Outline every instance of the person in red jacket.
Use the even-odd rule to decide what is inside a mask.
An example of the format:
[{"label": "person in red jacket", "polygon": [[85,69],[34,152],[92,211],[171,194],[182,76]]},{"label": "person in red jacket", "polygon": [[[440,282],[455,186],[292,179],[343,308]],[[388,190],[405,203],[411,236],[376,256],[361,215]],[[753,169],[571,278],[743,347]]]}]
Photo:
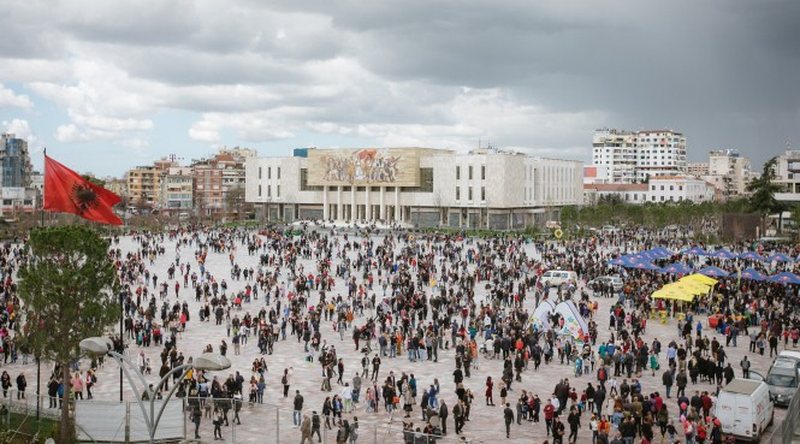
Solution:
[{"label": "person in red jacket", "polygon": [[548,399],[548,400],[543,410],[545,419],[547,436],[550,435],[553,423],[553,419],[555,414],[555,408],[552,403],[552,399]]}]

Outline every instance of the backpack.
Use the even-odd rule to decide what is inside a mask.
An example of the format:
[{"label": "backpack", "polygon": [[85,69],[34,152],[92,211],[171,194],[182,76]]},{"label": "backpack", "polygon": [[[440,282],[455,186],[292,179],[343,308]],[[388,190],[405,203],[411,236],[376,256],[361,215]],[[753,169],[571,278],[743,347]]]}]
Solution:
[{"label": "backpack", "polygon": [[288,381],[286,375],[284,375],[281,380],[281,383],[284,385],[286,385]]}]

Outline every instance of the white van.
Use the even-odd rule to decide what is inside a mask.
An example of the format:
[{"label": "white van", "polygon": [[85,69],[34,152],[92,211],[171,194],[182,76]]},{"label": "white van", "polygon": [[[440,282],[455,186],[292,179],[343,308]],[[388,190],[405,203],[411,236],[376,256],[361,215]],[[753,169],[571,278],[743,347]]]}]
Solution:
[{"label": "white van", "polygon": [[551,287],[553,286],[558,287],[565,283],[572,282],[577,284],[577,273],[573,271],[555,270],[551,270],[544,273],[540,278],[540,280],[545,288]]},{"label": "white van", "polygon": [[761,435],[773,421],[774,407],[770,399],[769,388],[765,382],[746,379],[735,379],[720,391],[717,399],[715,416],[720,420],[722,432],[742,440],[759,441]]}]

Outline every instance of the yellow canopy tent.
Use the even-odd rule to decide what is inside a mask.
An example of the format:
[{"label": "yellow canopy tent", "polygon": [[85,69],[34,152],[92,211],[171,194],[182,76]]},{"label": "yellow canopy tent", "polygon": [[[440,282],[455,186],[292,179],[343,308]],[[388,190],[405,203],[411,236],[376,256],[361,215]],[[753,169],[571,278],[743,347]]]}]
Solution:
[{"label": "yellow canopy tent", "polygon": [[707,288],[701,288],[693,285],[689,285],[688,283],[677,282],[675,283],[669,284],[662,287],[664,289],[677,290],[677,291],[695,296],[696,295],[701,295],[709,293]]},{"label": "yellow canopy tent", "polygon": [[711,288],[711,286],[701,283],[695,280],[684,280],[682,279],[670,285],[675,285],[679,286],[683,288],[691,289],[693,291],[697,292],[693,294],[708,294]]},{"label": "yellow canopy tent", "polygon": [[696,273],[691,275],[683,277],[681,280],[687,280],[699,282],[711,286],[716,285],[718,281],[714,279],[707,276],[700,274]]},{"label": "yellow canopy tent", "polygon": [[673,287],[665,287],[651,294],[654,299],[663,299],[676,300],[690,302],[694,300],[694,295],[690,294],[683,290]]}]

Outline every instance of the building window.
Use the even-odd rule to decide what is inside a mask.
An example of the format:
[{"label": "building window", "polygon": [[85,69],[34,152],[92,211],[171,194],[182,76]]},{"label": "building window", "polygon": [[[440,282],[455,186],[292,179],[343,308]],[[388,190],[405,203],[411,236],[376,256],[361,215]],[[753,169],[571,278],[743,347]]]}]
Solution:
[{"label": "building window", "polygon": [[481,180],[485,180],[486,178],[486,167],[487,166],[483,165],[481,167]]},{"label": "building window", "polygon": [[267,196],[268,198],[271,197],[271,185],[268,185],[267,188]]},{"label": "building window", "polygon": [[420,168],[420,192],[433,192],[434,182],[434,177],[433,168]]},{"label": "building window", "polygon": [[280,184],[276,185],[276,197],[280,198],[280,185],[278,185]]},{"label": "building window", "polygon": [[282,179],[281,178],[281,167],[279,167],[281,166],[277,167],[276,175],[278,180]]},{"label": "building window", "polygon": [[469,166],[468,167],[468,180],[472,180],[473,178],[473,166],[471,165]]},{"label": "building window", "polygon": [[481,187],[481,201],[485,201],[486,199],[486,191],[485,187]]},{"label": "building window", "polygon": [[664,189],[664,185],[661,185],[660,188],[661,191],[664,191],[665,187]]},{"label": "building window", "polygon": [[258,186],[258,197],[261,197],[262,195],[262,186],[260,183]]},{"label": "building window", "polygon": [[312,186],[308,185],[308,172],[307,168],[300,168],[300,191],[320,191],[324,188],[321,186]]},{"label": "building window", "polygon": [[456,187],[455,200],[458,201],[460,200],[460,187]]},{"label": "building window", "polygon": [[456,180],[460,180],[460,166],[456,166]]},{"label": "building window", "polygon": [[267,178],[267,179],[271,179],[271,171],[272,171],[271,167],[268,167],[267,173],[268,171]]},{"label": "building window", "polygon": [[670,191],[673,191],[674,190],[674,186],[672,185],[670,185]]},{"label": "building window", "polygon": [[473,199],[473,190],[471,186],[469,186],[468,189],[468,201],[472,201]]},{"label": "building window", "polygon": [[258,179],[261,179],[262,177],[262,168],[260,167],[258,167]]}]

